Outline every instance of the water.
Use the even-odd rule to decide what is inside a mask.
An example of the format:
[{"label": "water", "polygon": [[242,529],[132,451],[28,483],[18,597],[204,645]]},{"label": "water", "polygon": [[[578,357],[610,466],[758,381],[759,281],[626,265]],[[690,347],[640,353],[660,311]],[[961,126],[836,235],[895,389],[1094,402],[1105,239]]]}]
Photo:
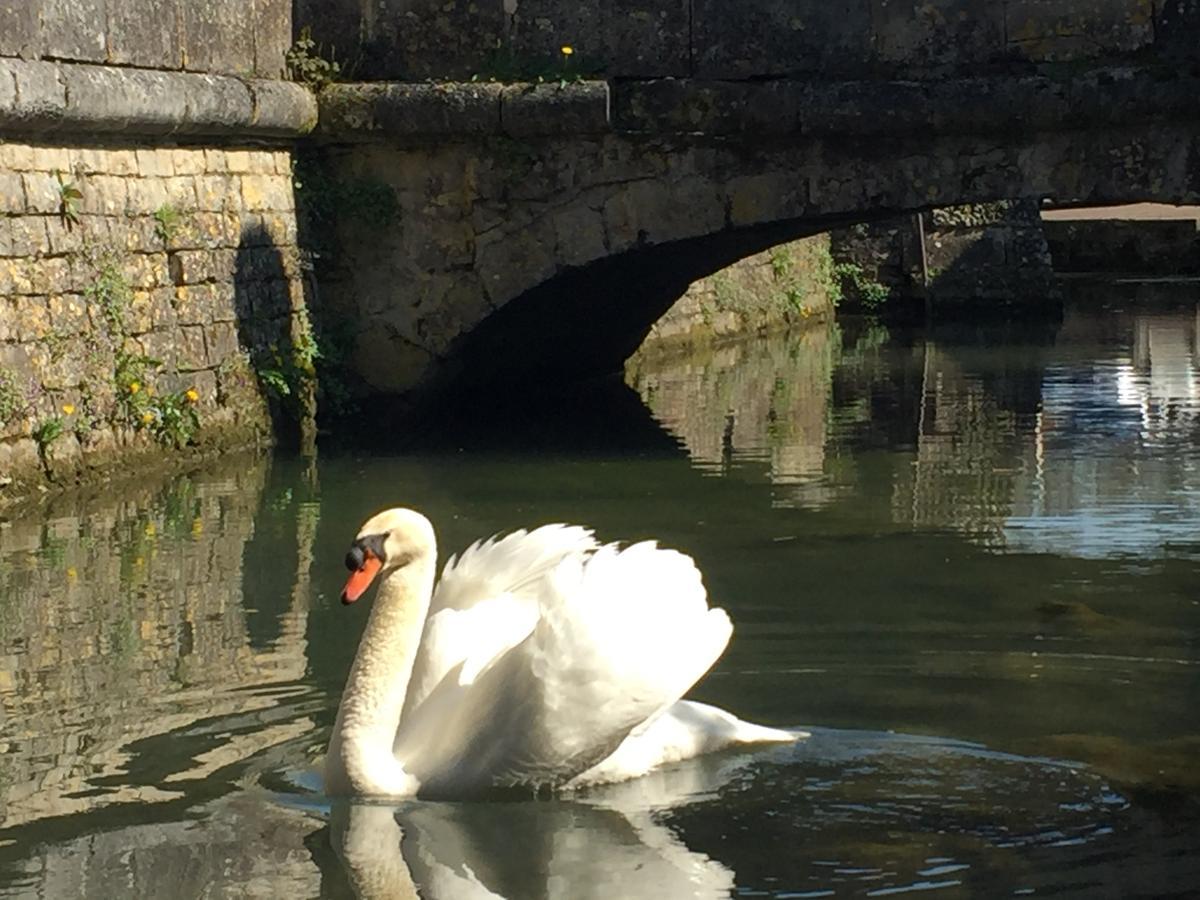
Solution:
[{"label": "water", "polygon": [[[184,477],[47,500],[0,523],[0,895],[18,897],[587,897],[1060,896],[1186,896],[1200,886],[1200,597],[1195,588],[1200,555],[1200,375],[1195,302],[1129,310],[1087,303],[1085,294],[1057,329],[900,333],[861,323],[631,367],[630,386],[560,406],[556,421],[429,435],[428,447],[397,456],[325,453],[317,465],[244,456]],[[322,795],[316,769],[367,608],[338,605],[346,543],[369,512],[391,501],[419,507],[436,522],[446,551],[503,528],[554,520],[586,522],[610,539],[656,537],[697,557],[714,600],[729,610],[738,628],[728,653],[692,695],[765,723],[808,727],[814,736],[799,745],[715,756],[580,797],[481,804],[332,805]]]}]

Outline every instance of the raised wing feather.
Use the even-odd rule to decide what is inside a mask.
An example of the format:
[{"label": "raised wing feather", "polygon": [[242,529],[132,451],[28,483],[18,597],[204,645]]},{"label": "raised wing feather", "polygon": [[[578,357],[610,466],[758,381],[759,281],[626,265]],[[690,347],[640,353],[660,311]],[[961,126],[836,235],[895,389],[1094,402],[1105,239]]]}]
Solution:
[{"label": "raised wing feather", "polygon": [[540,583],[567,555],[583,556],[598,546],[589,529],[555,523],[529,531],[521,530],[474,543],[460,555],[449,558],[434,592],[406,698],[404,716],[409,715],[451,671],[462,665],[457,676],[471,680],[500,654],[522,642],[537,624]]},{"label": "raised wing feather", "polygon": [[489,786],[563,784],[611,754],[633,729],[666,709],[703,675],[724,649],[732,629],[725,612],[708,608],[700,576],[689,556],[642,543],[621,551],[615,545],[565,555],[536,583],[536,621],[528,635],[465,679],[470,653],[450,668],[403,724],[397,739],[397,755],[429,793],[465,793]]}]

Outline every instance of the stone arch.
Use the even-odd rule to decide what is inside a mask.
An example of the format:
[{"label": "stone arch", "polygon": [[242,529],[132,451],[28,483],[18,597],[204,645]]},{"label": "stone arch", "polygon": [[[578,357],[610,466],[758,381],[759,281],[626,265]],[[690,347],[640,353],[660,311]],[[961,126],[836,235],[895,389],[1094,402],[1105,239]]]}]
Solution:
[{"label": "stone arch", "polygon": [[690,282],[771,245],[847,223],[937,207],[1032,196],[1078,203],[1200,200],[1200,144],[1193,123],[1069,131],[998,134],[897,134],[848,138],[659,136],[617,135],[525,143],[504,137],[421,148],[376,143],[331,150],[331,169],[345,177],[381,177],[400,200],[401,222],[393,231],[339,226],[343,283],[331,293],[357,331],[356,366],[376,392],[397,394],[444,382],[493,383],[496,378],[581,376],[612,368]]}]

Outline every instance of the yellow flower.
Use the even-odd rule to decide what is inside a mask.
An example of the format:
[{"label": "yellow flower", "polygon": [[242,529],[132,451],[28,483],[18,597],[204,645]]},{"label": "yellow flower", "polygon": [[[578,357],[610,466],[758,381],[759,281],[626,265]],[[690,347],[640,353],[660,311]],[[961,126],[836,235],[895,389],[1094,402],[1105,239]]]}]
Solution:
[{"label": "yellow flower", "polygon": [[144,412],[141,418],[143,423],[148,424],[154,421],[154,414],[151,412]]},{"label": "yellow flower", "polygon": [[191,388],[186,391],[185,396],[188,402],[195,404],[199,399],[199,393],[193,388]]},{"label": "yellow flower", "polygon": [[67,403],[62,406],[63,413],[69,416],[74,414],[76,408],[73,404]]},{"label": "yellow flower", "polygon": [[569,45],[565,45],[561,47],[561,53],[565,56],[570,56],[574,54],[574,48]]},{"label": "yellow flower", "polygon": [[128,390],[132,394],[138,393],[141,388],[140,382],[135,381],[129,384]]}]

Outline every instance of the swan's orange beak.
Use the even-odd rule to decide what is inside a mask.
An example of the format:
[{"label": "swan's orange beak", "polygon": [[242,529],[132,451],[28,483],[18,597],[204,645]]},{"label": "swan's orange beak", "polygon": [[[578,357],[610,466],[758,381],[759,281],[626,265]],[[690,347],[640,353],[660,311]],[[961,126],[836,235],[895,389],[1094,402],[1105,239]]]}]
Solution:
[{"label": "swan's orange beak", "polygon": [[382,565],[381,561],[374,555],[368,553],[365,557],[361,568],[352,572],[342,592],[341,599],[343,604],[347,605],[357,601],[367,589],[378,574]]}]

